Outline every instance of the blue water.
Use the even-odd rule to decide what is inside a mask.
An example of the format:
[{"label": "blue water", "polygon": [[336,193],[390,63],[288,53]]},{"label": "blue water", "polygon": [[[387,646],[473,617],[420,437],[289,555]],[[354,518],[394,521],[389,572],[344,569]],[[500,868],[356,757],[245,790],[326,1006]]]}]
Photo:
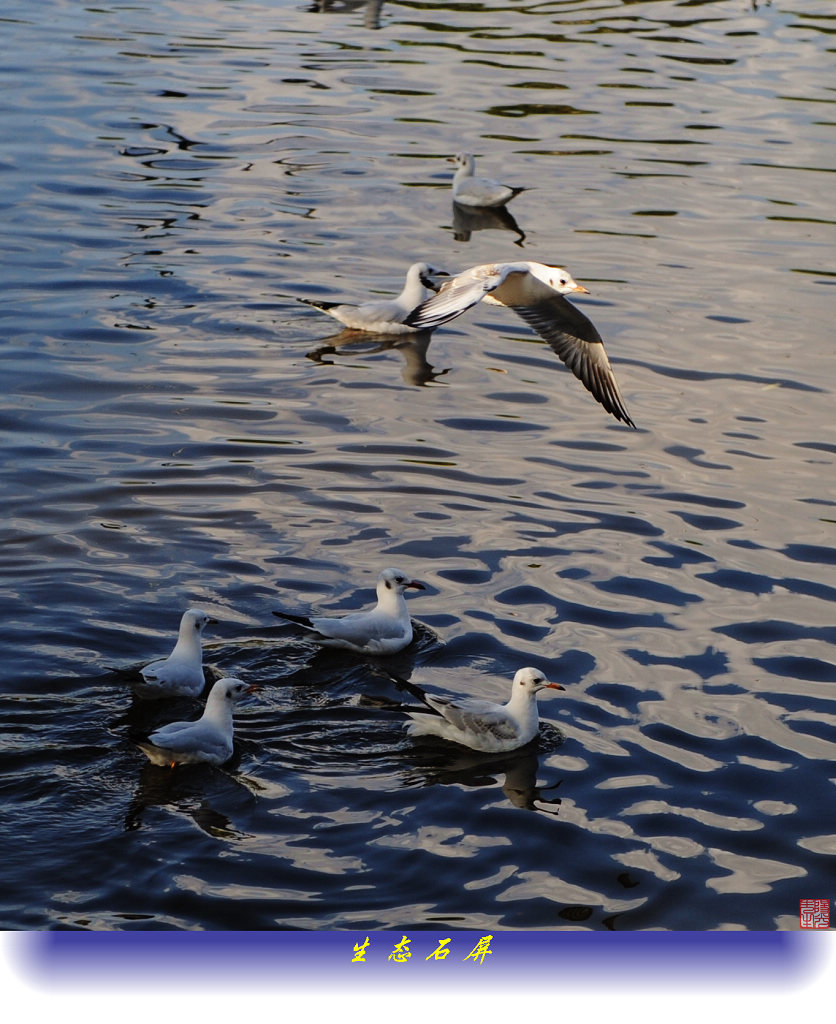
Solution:
[{"label": "blue water", "polygon": [[[834,96],[821,70],[833,61],[830,3],[752,5],[743,0],[359,5],[233,2],[100,5],[12,0],[4,6],[0,57],[3,262],[2,539],[2,815],[8,835],[0,926],[9,929],[797,929],[800,898],[832,897],[836,726],[833,370]],[[592,294],[577,301],[601,332],[637,432],[610,418],[522,321],[500,307],[478,307],[435,333],[429,346],[345,342],[331,321],[296,301],[394,295],[417,258],[457,271],[482,261],[526,259],[565,264]],[[410,739],[387,702],[402,698],[369,661],[316,649],[272,609],[351,611],[370,603],[378,569],[397,564],[428,587],[409,598],[417,641],[389,666],[425,688],[504,700],[516,668],[534,664],[567,689],[541,701],[541,735],[534,749],[497,758]],[[235,759],[223,768],[150,766],[131,738],[165,721],[199,714],[200,702],[136,700],[124,673],[169,652],[182,610],[196,604],[220,620],[206,636],[206,663],[262,686],[237,712]],[[472,149],[484,174],[529,187],[508,208],[513,220],[465,221],[451,207],[448,155]]]}]

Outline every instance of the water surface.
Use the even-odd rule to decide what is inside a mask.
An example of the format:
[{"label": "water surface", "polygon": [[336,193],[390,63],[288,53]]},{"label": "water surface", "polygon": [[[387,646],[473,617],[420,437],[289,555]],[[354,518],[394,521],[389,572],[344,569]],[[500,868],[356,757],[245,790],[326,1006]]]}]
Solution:
[{"label": "water surface", "polygon": [[[833,14],[828,3],[634,2],[300,4],[291,3],[26,4],[14,0],[3,9],[2,221],[3,474],[3,818],[16,840],[5,857],[2,927],[112,929],[795,929],[800,898],[828,896],[833,878],[834,684],[833,176]],[[508,310],[480,306],[435,333],[429,344],[343,343],[329,320],[295,300],[393,295],[417,258],[456,271],[484,261],[526,259],[565,264],[592,294],[577,302],[603,334],[636,432],[610,418],[539,339]],[[426,687],[504,700],[515,669],[532,663],[567,689],[541,702],[542,733],[536,748],[496,759],[408,738],[386,703],[402,696],[366,660],[319,651],[271,615],[273,608],[351,610],[369,603],[378,569],[395,564],[426,583],[410,600],[418,638],[390,667]],[[181,611],[194,604],[219,618],[206,640],[207,663],[263,686],[238,714],[236,758],[224,768],[156,769],[130,739],[164,721],[198,714],[199,703],[137,701],[120,673],[169,652]],[[527,187],[501,219],[466,218],[451,206],[448,155],[471,149],[485,174]]]}]

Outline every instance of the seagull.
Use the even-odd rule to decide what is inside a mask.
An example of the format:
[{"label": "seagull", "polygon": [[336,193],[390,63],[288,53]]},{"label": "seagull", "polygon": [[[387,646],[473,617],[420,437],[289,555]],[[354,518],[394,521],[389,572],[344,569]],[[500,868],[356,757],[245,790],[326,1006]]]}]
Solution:
[{"label": "seagull", "polygon": [[588,294],[588,289],[577,283],[564,268],[533,262],[493,263],[472,267],[444,282],[437,293],[420,304],[405,319],[406,324],[416,329],[432,330],[462,314],[481,300],[510,307],[543,338],[603,407],[617,419],[634,428],[634,423],[627,412],[601,338],[591,321],[563,296],[573,292]]},{"label": "seagull", "polygon": [[318,616],[310,618],[277,611],[272,612],[278,617],[296,623],[312,633],[315,640],[323,645],[347,649],[360,654],[387,655],[398,653],[412,641],[413,631],[404,595],[404,589],[425,589],[423,584],[410,578],[398,568],[386,568],[379,574],[377,586],[377,606],[369,611],[353,613],[339,618]]},{"label": "seagull", "polygon": [[373,301],[358,305],[316,301],[302,298],[298,300],[314,307],[335,319],[349,329],[368,332],[393,334],[398,333],[412,333],[415,329],[404,324],[406,317],[428,294],[428,290],[436,291],[437,287],[431,278],[435,276],[448,276],[445,271],[437,269],[426,263],[413,263],[408,270],[404,287],[400,295],[394,299]]},{"label": "seagull", "polygon": [[536,694],[543,689],[565,690],[562,685],[548,681],[540,671],[527,666],[518,670],[514,677],[510,700],[504,705],[478,698],[457,698],[427,693],[411,683],[405,687],[425,703],[426,709],[405,710],[411,720],[406,726],[408,733],[415,736],[426,735],[437,736],[474,750],[492,753],[508,752],[525,746],[537,735],[539,723]]},{"label": "seagull", "polygon": [[461,153],[447,159],[457,166],[452,185],[454,202],[463,205],[475,207],[501,207],[525,189],[524,187],[511,187],[489,179],[474,176],[475,166],[475,157],[468,153]]},{"label": "seagull", "polygon": [[173,767],[177,764],[204,762],[218,766],[231,758],[233,751],[233,705],[247,693],[255,692],[258,688],[233,677],[224,677],[214,684],[209,694],[203,714],[198,720],[174,722],[163,726],[150,734],[147,741],[141,741],[137,744],[154,764]]},{"label": "seagull", "polygon": [[206,626],[217,621],[198,609],[188,609],[181,618],[177,643],[168,658],[153,662],[139,671],[144,681],[135,685],[135,690],[140,696],[153,698],[173,696],[199,696],[204,689],[205,679],[202,664],[201,634]]}]

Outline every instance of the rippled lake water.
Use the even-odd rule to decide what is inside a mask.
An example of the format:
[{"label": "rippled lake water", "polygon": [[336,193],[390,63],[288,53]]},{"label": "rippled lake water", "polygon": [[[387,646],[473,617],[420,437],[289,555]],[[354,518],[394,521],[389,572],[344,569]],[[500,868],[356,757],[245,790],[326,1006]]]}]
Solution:
[{"label": "rippled lake water", "polygon": [[[834,212],[833,8],[829,1],[690,0],[429,3],[169,2],[97,5],[9,0],[2,12],[2,420],[3,817],[8,831],[0,925],[13,929],[796,929],[800,898],[832,896],[836,741],[833,352]],[[577,303],[600,329],[637,431],[610,418],[530,329],[507,309],[480,306],[418,343],[345,342],[328,319],[295,299],[361,299],[398,293],[407,265],[421,258],[454,271],[486,261],[525,259],[564,264],[592,293]],[[379,568],[398,565],[428,587],[409,598],[418,638],[390,667],[426,688],[504,699],[516,668],[534,664],[567,689],[543,701],[536,748],[497,758],[410,739],[386,702],[402,698],[368,660],[317,651],[272,609],[349,611],[369,604]],[[150,766],[131,738],[165,721],[198,714],[199,702],[136,700],[122,672],[169,652],[181,611],[195,604],[218,618],[206,641],[206,662],[262,686],[237,713],[235,759],[223,768]],[[477,154],[481,173],[529,188],[491,221],[452,209],[448,155],[465,148]]]}]

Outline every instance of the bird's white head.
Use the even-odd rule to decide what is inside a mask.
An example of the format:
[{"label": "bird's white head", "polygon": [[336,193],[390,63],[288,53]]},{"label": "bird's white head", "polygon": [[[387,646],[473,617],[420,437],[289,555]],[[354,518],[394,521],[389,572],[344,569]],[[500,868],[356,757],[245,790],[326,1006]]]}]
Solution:
[{"label": "bird's white head", "polygon": [[475,160],[473,155],[469,153],[459,153],[454,156],[447,158],[448,161],[456,165],[457,169],[465,169],[468,174],[472,174],[475,166]]},{"label": "bird's white head", "polygon": [[553,289],[560,294],[569,294],[574,292],[590,294],[587,288],[577,283],[566,269],[562,267],[529,262],[529,272],[539,280]]},{"label": "bird's white head", "polygon": [[562,690],[566,689],[561,684],[549,682],[545,677],[541,671],[531,667],[526,667],[517,671],[515,675],[513,684],[514,692],[522,691],[528,694],[536,694],[539,690],[547,688]]},{"label": "bird's white head", "polygon": [[402,594],[405,589],[416,589],[421,590],[425,589],[424,585],[418,581],[412,579],[402,571],[396,568],[387,568],[382,571],[378,578],[378,594],[385,594],[391,592]]},{"label": "bird's white head", "polygon": [[217,620],[212,618],[201,610],[192,608],[186,611],[183,616],[181,622],[181,628],[186,627],[190,632],[194,632],[200,635],[207,625],[215,623]]},{"label": "bird's white head", "polygon": [[220,700],[234,704],[247,694],[255,692],[260,688],[254,684],[248,684],[241,680],[235,677],[224,677],[216,682],[213,686],[210,696]]}]

